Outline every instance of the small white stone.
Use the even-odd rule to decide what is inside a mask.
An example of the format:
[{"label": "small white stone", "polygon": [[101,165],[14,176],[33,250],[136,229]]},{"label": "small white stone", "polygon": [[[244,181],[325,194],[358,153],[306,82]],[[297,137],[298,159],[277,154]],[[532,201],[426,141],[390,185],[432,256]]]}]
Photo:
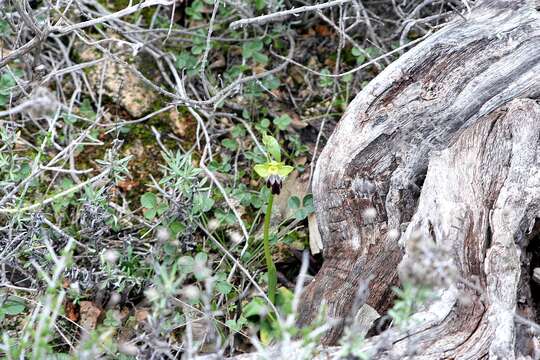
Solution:
[{"label": "small white stone", "polygon": [[211,232],[213,232],[219,228],[220,224],[219,220],[215,219],[217,218],[212,218],[208,223],[208,230]]},{"label": "small white stone", "polygon": [[165,242],[169,240],[170,238],[170,234],[168,230],[164,227],[159,227],[156,232],[156,238],[161,242]]},{"label": "small white stone", "polygon": [[189,285],[183,288],[183,293],[185,297],[191,300],[194,300],[199,298],[200,291],[199,291],[198,287],[197,287],[193,285]]},{"label": "small white stone", "polygon": [[103,259],[108,263],[111,265],[114,265],[117,261],[119,257],[119,255],[117,251],[116,250],[108,249],[103,253]]},{"label": "small white stone", "polygon": [[242,243],[243,241],[243,235],[236,231],[231,231],[230,233],[229,231],[229,236],[232,242],[236,244]]}]

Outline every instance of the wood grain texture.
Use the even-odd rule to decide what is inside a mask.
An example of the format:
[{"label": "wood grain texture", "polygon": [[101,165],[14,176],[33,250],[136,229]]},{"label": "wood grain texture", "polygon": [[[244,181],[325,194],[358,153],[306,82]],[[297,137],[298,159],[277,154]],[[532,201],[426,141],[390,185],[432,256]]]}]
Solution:
[{"label": "wood grain texture", "polygon": [[[300,325],[312,322],[323,302],[327,304],[328,316],[338,324],[322,338],[325,344],[334,344],[342,332],[342,319],[349,316],[360,283],[370,278],[370,293],[366,302],[382,314],[393,304],[391,287],[398,283],[397,267],[406,252],[395,238],[387,235],[391,229],[399,230],[404,240],[417,227],[437,241],[451,242],[454,260],[461,275],[479,277],[493,303],[456,304],[450,295],[444,296],[448,311],[444,323],[429,328],[430,336],[422,346],[450,354],[508,354],[515,338],[508,311],[514,308],[519,280],[519,256],[511,243],[517,235],[523,237],[539,193],[524,180],[524,171],[537,171],[536,156],[538,109],[534,102],[540,95],[540,14],[529,1],[483,1],[464,19],[458,18],[390,65],[354,99],[321,154],[314,174],[313,189],[319,227],[324,247],[324,265],[314,280],[303,292]],[[472,333],[489,334],[501,339],[499,348],[491,346],[491,339],[468,338]],[[449,347],[432,345],[429,341],[454,333],[455,339],[443,342]],[[494,331],[491,318],[494,311],[496,320],[505,324],[505,329]],[[496,292],[501,283],[509,285],[506,294]],[[372,208],[376,210],[375,216],[365,211]],[[450,288],[446,294],[459,293]],[[426,231],[427,218],[431,224]]]},{"label": "wood grain texture", "polygon": [[[535,322],[536,306],[526,291],[529,287],[528,270],[522,275],[522,264],[528,264],[527,249],[531,240],[539,241],[534,230],[535,220],[540,214],[540,106],[532,99],[516,99],[480,119],[460,134],[450,147],[432,156],[417,209],[404,235],[406,254],[401,265],[411,261],[416,263],[421,259],[408,257],[421,242],[435,243],[448,254],[457,272],[456,281],[441,290],[439,300],[433,302],[422,312],[415,315],[417,322],[410,331],[411,335],[396,341],[390,351],[383,351],[375,358],[389,358],[412,350],[415,359],[467,358],[478,359],[488,355],[493,359],[513,359],[517,355],[532,355],[527,345],[533,336],[517,326],[514,317],[515,312]],[[475,283],[480,291],[466,287],[463,283]]]}]

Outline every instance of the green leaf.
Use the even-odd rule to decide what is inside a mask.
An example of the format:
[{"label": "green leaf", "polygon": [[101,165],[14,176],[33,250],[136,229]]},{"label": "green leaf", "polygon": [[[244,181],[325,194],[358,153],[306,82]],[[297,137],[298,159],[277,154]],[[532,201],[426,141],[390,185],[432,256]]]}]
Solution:
[{"label": "green leaf", "polygon": [[234,151],[237,149],[238,145],[237,141],[234,139],[223,139],[221,142],[222,145],[226,148],[232,151]]},{"label": "green leaf", "polygon": [[300,199],[296,196],[290,196],[288,200],[288,207],[292,209],[296,209],[300,208]]},{"label": "green leaf", "polygon": [[351,52],[353,56],[357,57],[363,55],[363,53],[359,48],[355,47],[353,48],[352,48]]},{"label": "green leaf", "polygon": [[169,229],[172,235],[175,237],[179,234],[183,233],[186,227],[183,223],[177,220],[175,220],[169,225]]},{"label": "green leaf", "polygon": [[235,332],[239,332],[241,329],[241,328],[237,322],[235,320],[231,319],[232,320],[227,320],[225,323],[225,325]]},{"label": "green leaf", "polygon": [[314,206],[313,201],[313,196],[312,194],[308,194],[304,196],[303,201],[303,206],[306,207],[310,207],[312,208]]},{"label": "green leaf", "polygon": [[259,297],[254,297],[244,308],[242,313],[245,318],[249,318],[255,316],[263,317],[267,313],[267,309],[266,304],[263,298]]},{"label": "green leaf", "polygon": [[0,78],[0,95],[9,96],[11,92],[13,87],[17,85],[15,79],[12,74],[8,73],[4,73]]},{"label": "green leaf", "polygon": [[231,132],[231,135],[235,138],[240,138],[245,136],[246,134],[246,129],[241,125],[239,124],[235,126]]},{"label": "green leaf", "polygon": [[195,262],[196,262],[203,265],[208,261],[208,255],[204,252],[200,252],[196,254],[195,258]]},{"label": "green leaf", "polygon": [[351,74],[347,74],[342,77],[342,80],[347,83],[350,83],[353,79],[353,75]]},{"label": "green leaf", "polygon": [[2,35],[9,36],[11,33],[11,28],[6,20],[0,20],[0,34]]},{"label": "green leaf", "polygon": [[216,290],[221,294],[226,296],[227,295],[232,291],[232,285],[227,282],[228,281],[218,281],[216,284]]},{"label": "green leaf", "polygon": [[268,63],[268,56],[264,54],[259,52],[255,52],[253,55],[253,58],[255,61],[264,65]]},{"label": "green leaf", "polygon": [[1,313],[12,316],[20,314],[25,310],[25,304],[17,299],[12,297],[8,299],[1,305],[0,310]]},{"label": "green leaf", "polygon": [[153,193],[147,192],[141,196],[140,201],[142,206],[148,209],[152,209],[156,207],[157,203],[157,198],[155,194]]},{"label": "green leaf", "polygon": [[274,119],[274,123],[278,129],[283,130],[287,129],[287,128],[290,124],[292,121],[292,120],[289,115],[285,114]]},{"label": "green leaf", "polygon": [[280,85],[280,79],[273,75],[270,75],[261,80],[261,81],[263,85],[266,89],[271,90],[277,89]]},{"label": "green leaf", "polygon": [[151,220],[155,218],[157,212],[155,208],[154,210],[153,208],[151,209],[146,209],[143,213],[143,214],[146,219]]},{"label": "green leaf", "polygon": [[263,323],[260,329],[260,335],[261,343],[266,346],[270,344],[273,339],[273,333],[272,329],[269,324],[265,323]]},{"label": "green leaf", "polygon": [[276,300],[276,304],[285,314],[289,314],[292,313],[292,304],[294,296],[294,293],[290,290],[284,287],[281,287],[277,289]]},{"label": "green leaf", "polygon": [[[71,125],[75,124],[77,120],[75,117],[75,116],[65,113],[64,115],[63,113],[63,118],[65,123],[69,125]],[[125,129],[125,128],[121,128],[120,131],[126,130]]]},{"label": "green leaf", "polygon": [[299,208],[294,214],[295,219],[299,221],[304,220],[308,215],[308,210],[305,208]]},{"label": "green leaf", "polygon": [[201,20],[203,19],[202,15],[202,11],[204,8],[204,3],[200,0],[195,0],[190,7],[186,8],[185,13],[191,18],[195,20]]},{"label": "green leaf", "polygon": [[97,115],[96,114],[93,109],[89,98],[85,98],[81,104],[79,108],[79,112],[82,117],[86,119],[91,121],[95,120]]},{"label": "green leaf", "polygon": [[356,57],[357,65],[360,65],[364,63],[366,59],[365,53],[359,49],[355,47],[351,50],[352,55]]},{"label": "green leaf", "polygon": [[121,325],[121,321],[118,318],[118,317],[113,310],[109,310],[106,312],[106,316],[104,320],[103,321],[103,325],[108,327],[112,327],[115,328],[120,326]]},{"label": "green leaf", "polygon": [[198,59],[194,56],[188,52],[182,52],[181,54],[177,55],[175,65],[181,70],[186,70],[188,74],[188,75],[192,75],[196,73],[197,69],[197,65]]},{"label": "green leaf", "polygon": [[255,125],[258,130],[263,133],[267,130],[270,125],[270,121],[266,118],[264,118]]},{"label": "green leaf", "polygon": [[281,160],[281,149],[277,140],[273,137],[265,134],[264,136],[263,134],[263,144],[265,145],[266,149],[271,155],[274,159],[275,161],[280,162]]},{"label": "green leaf", "polygon": [[191,47],[191,53],[194,55],[198,55],[202,54],[205,49],[205,46],[201,46],[195,45]]},{"label": "green leaf", "polygon": [[245,317],[241,316],[240,316],[238,320],[233,320],[233,319],[225,321],[226,326],[230,327],[232,331],[238,332],[247,324],[247,320]]},{"label": "green leaf", "polygon": [[195,195],[193,203],[193,210],[196,214],[200,213],[204,213],[210,211],[214,204],[214,200],[207,194],[203,194],[199,193]]},{"label": "green leaf", "polygon": [[265,8],[266,6],[266,0],[254,0],[255,8],[255,9],[259,11]]},{"label": "green leaf", "polygon": [[236,188],[233,192],[233,196],[238,200],[239,200],[242,206],[249,206],[249,205],[251,201],[252,194],[247,191],[247,188],[245,184],[240,184],[237,189]]},{"label": "green leaf", "polygon": [[[329,87],[333,84],[333,80],[332,77],[328,76],[321,76],[319,80],[319,85],[322,87]],[[327,69],[323,69],[321,72],[322,75],[331,75],[330,71]]]},{"label": "green leaf", "polygon": [[166,212],[169,208],[168,204],[164,202],[162,202],[155,208],[157,213],[157,215],[161,215]]},{"label": "green leaf", "polygon": [[183,256],[178,259],[179,270],[180,268],[181,273],[187,274],[192,272],[193,271],[194,263],[195,263],[194,259],[190,256]]},{"label": "green leaf", "polygon": [[[363,54],[362,56],[358,56],[356,59],[357,63],[357,65],[361,65],[366,62],[366,58]],[[352,76],[349,78],[352,79]],[[351,80],[347,80],[345,81],[349,81]]]},{"label": "green leaf", "polygon": [[365,50],[369,57],[372,59],[377,57],[380,56],[381,52],[378,48],[372,46],[365,49]]},{"label": "green leaf", "polygon": [[220,209],[217,209],[215,213],[216,217],[222,225],[223,224],[231,225],[236,224],[237,220],[233,212],[229,211],[226,212]]},{"label": "green leaf", "polygon": [[[51,353],[53,354],[48,354],[47,357],[50,360],[70,360],[74,358],[69,354],[67,353]],[[117,359],[120,360],[122,359]]]},{"label": "green leaf", "polygon": [[248,59],[252,57],[261,50],[263,49],[263,44],[261,40],[254,40],[256,41],[245,42],[243,45],[242,50],[242,54],[245,59]]}]

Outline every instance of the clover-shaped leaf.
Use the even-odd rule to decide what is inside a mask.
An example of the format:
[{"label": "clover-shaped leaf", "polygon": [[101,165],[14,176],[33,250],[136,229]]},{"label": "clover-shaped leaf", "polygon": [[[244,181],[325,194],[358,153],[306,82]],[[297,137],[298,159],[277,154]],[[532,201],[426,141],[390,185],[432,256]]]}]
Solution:
[{"label": "clover-shaped leaf", "polygon": [[140,200],[141,204],[145,209],[143,212],[144,217],[149,220],[151,220],[157,215],[159,216],[168,210],[168,206],[166,202],[158,202],[157,196],[153,193],[147,192],[141,196]]},{"label": "clover-shaped leaf", "polygon": [[147,192],[141,196],[140,201],[142,206],[149,209],[156,207],[157,203],[157,198],[155,194],[153,193]]},{"label": "clover-shaped leaf", "polygon": [[278,129],[283,130],[287,129],[287,128],[292,121],[291,117],[289,115],[285,114],[274,119],[274,123]]},{"label": "clover-shaped leaf", "polygon": [[263,44],[261,40],[257,40],[253,41],[245,42],[242,48],[242,54],[245,59],[248,59],[259,53],[259,51],[263,49]]},{"label": "clover-shaped leaf", "polygon": [[358,48],[354,47],[351,51],[352,55],[356,57],[357,63],[357,65],[361,65],[362,64],[366,61],[366,57],[365,52]]}]

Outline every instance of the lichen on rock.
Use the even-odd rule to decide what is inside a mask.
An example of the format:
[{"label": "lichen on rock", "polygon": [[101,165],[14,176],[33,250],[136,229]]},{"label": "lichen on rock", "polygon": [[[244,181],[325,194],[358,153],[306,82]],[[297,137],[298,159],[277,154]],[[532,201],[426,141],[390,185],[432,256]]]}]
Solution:
[{"label": "lichen on rock", "polygon": [[[149,89],[139,77],[127,66],[111,59],[107,59],[90,68],[87,74],[89,82],[95,92],[101,91],[103,95],[111,97],[133,117],[140,117],[150,112],[154,103],[157,99],[157,95]],[[96,60],[102,57],[98,50],[91,47],[81,46],[77,56],[81,62],[87,62]],[[125,52],[117,57],[127,62],[132,62],[131,53]],[[112,46],[116,50],[121,49],[122,45],[116,45]]]}]

